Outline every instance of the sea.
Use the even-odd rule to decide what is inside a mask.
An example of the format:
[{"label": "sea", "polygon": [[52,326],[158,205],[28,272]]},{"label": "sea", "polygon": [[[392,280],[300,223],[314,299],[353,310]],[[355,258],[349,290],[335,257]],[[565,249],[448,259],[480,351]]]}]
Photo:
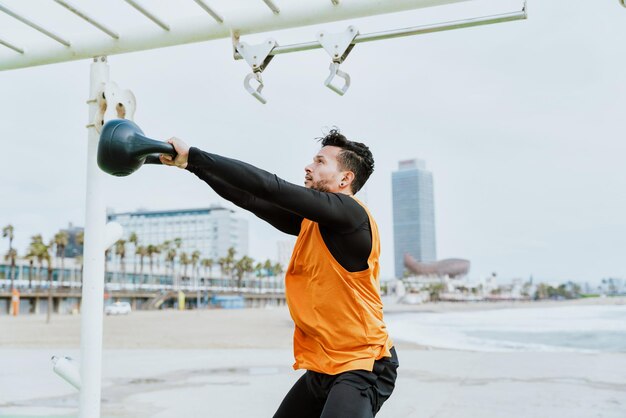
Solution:
[{"label": "sea", "polygon": [[602,352],[626,353],[626,305],[587,305],[577,306],[499,309],[476,311],[434,313],[424,312],[388,314],[384,317],[390,334],[393,339],[411,342],[430,347],[487,352],[528,351],[560,351],[593,353]]}]

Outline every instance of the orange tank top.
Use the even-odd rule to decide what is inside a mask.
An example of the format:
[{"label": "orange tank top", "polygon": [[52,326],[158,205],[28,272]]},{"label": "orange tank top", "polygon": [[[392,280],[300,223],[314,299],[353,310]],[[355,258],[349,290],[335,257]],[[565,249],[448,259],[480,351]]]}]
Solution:
[{"label": "orange tank top", "polygon": [[380,244],[378,228],[367,208],[355,198],[368,214],[371,229],[372,249],[368,259],[368,269],[357,272],[349,272],[336,261],[324,243],[318,224],[307,219],[303,220],[285,278],[287,303],[295,325],[294,338],[294,369],[305,369],[332,375],[351,370],[365,370],[372,371],[375,360],[391,356],[389,351],[392,346],[383,318],[383,308],[379,291],[379,266]]}]

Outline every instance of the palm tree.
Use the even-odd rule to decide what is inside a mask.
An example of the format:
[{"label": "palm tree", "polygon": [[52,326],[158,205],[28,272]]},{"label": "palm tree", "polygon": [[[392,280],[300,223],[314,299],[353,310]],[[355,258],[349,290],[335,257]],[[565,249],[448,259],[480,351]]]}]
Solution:
[{"label": "palm tree", "polygon": [[[173,241],[177,254],[180,254],[180,250],[182,245],[182,240],[180,237],[176,237]],[[179,287],[182,280],[182,278],[180,274],[180,270],[178,274],[176,272],[176,263],[175,258],[172,266],[172,270],[175,277],[178,277]],[[179,270],[181,266],[179,264]]]},{"label": "palm tree", "polygon": [[173,287],[175,285],[174,268],[175,261],[177,253],[175,248],[169,248],[166,253],[166,263],[169,263],[169,267],[171,272],[172,278],[172,283]]},{"label": "palm tree", "polygon": [[131,232],[129,236],[128,242],[133,244],[135,250],[133,260],[133,281],[136,276],[137,272],[137,255],[138,255],[137,251],[138,241],[138,237],[136,233],[135,232]]},{"label": "palm tree", "polygon": [[227,251],[227,255],[225,258],[225,266],[226,270],[224,273],[228,276],[228,280],[233,278],[235,259],[236,250],[232,247],[230,247]]},{"label": "palm tree", "polygon": [[51,241],[49,245],[44,244],[43,241],[42,236],[39,234],[31,237],[31,243],[29,247],[29,253],[32,257],[37,259],[40,265],[40,270],[44,260],[47,264],[48,290],[48,303],[46,323],[50,323],[51,314],[53,306],[52,297],[53,274],[52,263],[52,258],[50,254],[50,250],[54,244],[54,240]]},{"label": "palm tree", "polygon": [[194,250],[191,256],[192,272],[194,279],[196,290],[196,307],[200,309],[200,292],[198,284],[199,284],[198,274],[198,270],[197,266],[200,259],[201,254],[198,250]]},{"label": "palm tree", "polygon": [[50,254],[50,250],[54,244],[54,239],[47,245],[41,243],[40,247],[40,253],[43,259],[46,261],[47,265],[48,289],[48,302],[46,323],[50,323],[53,306],[52,290],[53,282],[53,277],[52,258]]},{"label": "palm tree", "polygon": [[278,261],[277,263],[275,263],[273,267],[273,271],[275,275],[279,275],[284,272],[282,264],[281,265]]},{"label": "palm tree", "polygon": [[139,256],[140,258],[140,270],[139,274],[140,278],[139,282],[141,283],[143,280],[143,272],[144,258],[147,254],[147,251],[145,247],[140,245],[135,247],[135,254]]},{"label": "palm tree", "polygon": [[272,261],[270,259],[266,259],[262,266],[262,269],[264,273],[266,281],[271,282],[270,278],[274,276],[273,267]]},{"label": "palm tree", "polygon": [[65,275],[64,266],[65,250],[69,242],[69,234],[65,231],[60,231],[54,236],[53,241],[56,246],[57,250],[57,257],[60,252],[61,260],[61,276],[58,281],[62,282]]},{"label": "palm tree", "polygon": [[115,242],[115,254],[119,257],[120,261],[120,269],[122,274],[122,278],[125,278],[125,266],[126,244],[126,240],[122,239],[119,240]]},{"label": "palm tree", "polygon": [[242,282],[244,274],[254,271],[254,260],[248,256],[244,256],[236,262],[234,268],[237,279],[237,286],[240,290],[242,287]]},{"label": "palm tree", "polygon": [[9,272],[11,292],[14,287],[14,277],[15,263],[15,259],[18,253],[13,249],[12,244],[14,237],[14,228],[11,224],[4,226],[2,232],[4,237],[9,239],[9,250],[5,258],[8,261],[10,261],[10,268]]},{"label": "palm tree", "polygon": [[149,281],[152,282],[153,268],[153,258],[154,254],[159,254],[160,252],[159,248],[155,245],[149,244],[146,249],[147,254],[149,258],[150,272],[150,274]]},{"label": "palm tree", "polygon": [[35,256],[32,252],[32,250],[29,250],[29,251],[23,258],[29,262],[29,268],[28,279],[29,283],[28,288],[31,289],[32,287],[32,274],[35,257]]},{"label": "palm tree", "polygon": [[214,264],[214,260],[211,258],[205,258],[201,260],[201,264],[205,269],[204,274],[205,272],[205,276],[207,276],[206,271],[207,267],[208,268],[209,274],[208,273],[208,278],[211,278],[212,272],[212,268]]},{"label": "palm tree", "polygon": [[16,259],[18,254],[16,249],[10,248],[4,257],[5,261],[9,262],[11,267],[10,268],[9,273],[10,281],[10,285],[11,291],[13,290],[14,286],[14,279],[15,259]]},{"label": "palm tree", "polygon": [[43,241],[41,234],[38,234],[31,237],[31,242],[29,246],[29,253],[33,255],[33,257],[37,260],[38,264],[38,270],[37,274],[38,278],[39,286],[41,286],[41,271],[44,258],[42,250],[42,246],[44,246]]},{"label": "palm tree", "polygon": [[222,279],[222,282],[225,278],[225,277],[227,269],[227,261],[225,257],[220,257],[217,261],[218,264],[220,269],[220,275]]},{"label": "palm tree", "polygon": [[186,252],[182,252],[180,255],[180,262],[183,267],[184,270],[183,271],[182,279],[184,280],[185,276],[186,278],[187,270],[187,266],[189,265],[190,261],[188,254]]},{"label": "palm tree", "polygon": [[196,286],[199,284],[197,283],[198,277],[197,266],[199,262],[201,253],[197,250],[196,250],[192,252],[190,262],[191,260],[192,268],[192,274],[194,277],[196,282]]},{"label": "palm tree", "polygon": [[257,277],[260,278],[262,277],[263,271],[263,265],[261,262],[257,262],[254,268],[254,271]]},{"label": "palm tree", "polygon": [[274,276],[273,271],[273,266],[271,260],[267,259],[264,263],[263,266],[264,272],[265,270],[266,278],[268,278]]},{"label": "palm tree", "polygon": [[171,247],[171,242],[170,240],[166,240],[161,244],[159,246],[159,250],[160,254],[163,254],[163,257],[160,257],[157,260],[157,270],[160,270],[160,264],[161,258],[165,259],[164,260],[166,274],[167,272],[167,255]]}]

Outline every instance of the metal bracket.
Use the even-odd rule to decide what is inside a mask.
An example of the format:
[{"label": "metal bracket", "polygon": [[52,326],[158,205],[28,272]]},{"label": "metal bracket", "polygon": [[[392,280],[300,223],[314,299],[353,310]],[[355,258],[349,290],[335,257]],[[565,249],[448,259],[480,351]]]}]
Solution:
[{"label": "metal bracket", "polygon": [[[236,42],[235,49],[246,61],[250,66],[253,71],[244,78],[244,88],[254,97],[264,104],[268,101],[261,94],[264,85],[262,79],[261,74],[267,67],[273,56],[270,52],[279,44],[273,39],[269,39],[262,43],[254,45],[250,45],[244,42]],[[250,85],[252,78],[260,84],[256,89]],[[238,39],[233,36],[233,40]]]},{"label": "metal bracket", "polygon": [[[344,32],[333,34],[329,34],[325,32],[318,33],[317,40],[331,57],[332,61],[330,67],[330,73],[324,83],[330,89],[340,95],[344,95],[350,85],[350,76],[339,69],[339,65],[344,62],[348,55],[354,47],[354,40],[359,34],[358,28],[350,25]],[[332,81],[336,76],[344,79],[344,83],[342,87],[333,86]]]},{"label": "metal bracket", "polygon": [[240,34],[239,30],[236,30],[230,29],[230,33],[233,51],[233,58],[236,60],[241,58],[240,54],[237,51],[237,45],[239,44],[240,40]]},{"label": "metal bracket", "polygon": [[111,82],[103,83],[96,96],[96,97],[87,101],[90,104],[94,102],[98,104],[98,110],[95,115],[93,120],[86,127],[94,127],[98,133],[106,122],[112,119],[123,119],[134,120],[134,115],[136,108],[136,100],[134,95],[131,90],[123,90],[117,86],[116,82]]}]

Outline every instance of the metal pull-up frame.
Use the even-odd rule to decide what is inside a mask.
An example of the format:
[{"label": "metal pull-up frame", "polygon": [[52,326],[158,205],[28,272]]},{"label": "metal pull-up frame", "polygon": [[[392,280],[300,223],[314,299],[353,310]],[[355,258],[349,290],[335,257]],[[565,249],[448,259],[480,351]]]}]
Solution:
[{"label": "metal pull-up frame", "polygon": [[[0,3],[0,11],[18,20],[59,43],[59,50],[31,50],[1,38],[0,44],[16,52],[18,56],[0,62],[0,70],[96,56],[105,56],[113,54],[147,49],[222,37],[231,36],[236,59],[245,58],[253,71],[244,78],[244,88],[263,104],[267,101],[261,92],[264,86],[261,74],[275,55],[324,48],[331,57],[330,72],[323,84],[339,95],[345,94],[350,86],[350,76],[339,68],[356,43],[368,42],[514,21],[527,18],[526,5],[520,11],[476,18],[362,34],[353,25],[343,32],[334,34],[323,32],[317,33],[317,41],[281,46],[273,39],[269,39],[260,44],[250,45],[240,41],[241,34],[248,34],[264,30],[267,19],[276,20],[268,16],[253,16],[245,23],[234,20],[231,27],[227,29],[224,17],[203,0],[192,0],[212,18],[209,25],[205,18],[200,18],[202,23],[194,23],[181,28],[178,22],[168,23],[136,0],[122,0],[157,26],[156,32],[148,31],[131,32],[123,36],[118,32],[67,0],[53,0],[58,4],[108,36],[104,38],[96,38],[83,42],[73,42]],[[262,0],[273,16],[281,16],[281,10],[273,0]],[[368,10],[352,6],[356,15],[376,14],[376,2],[370,5]],[[289,22],[275,24],[277,29],[294,25],[306,24],[304,15]],[[418,1],[395,1],[394,9],[406,9]],[[324,4],[335,11],[348,7],[336,0]],[[337,85],[334,80],[343,80],[343,85]],[[446,3],[461,0],[441,0]],[[251,86],[252,81],[258,83],[257,87]],[[361,3],[373,3],[369,0]],[[341,51],[336,50],[342,44]]]},{"label": "metal pull-up frame", "polygon": [[[275,55],[324,48],[331,58],[330,73],[324,84],[337,93],[344,94],[350,85],[350,77],[339,68],[357,43],[507,22],[526,18],[526,9],[507,14],[362,34],[353,26],[338,34],[319,32],[315,41],[290,45],[281,45],[270,39],[261,46],[241,43],[239,37],[265,32],[360,18],[466,1],[471,0],[356,0],[348,2],[337,0],[298,0],[279,4],[281,0],[255,0],[262,5],[259,9],[233,8],[229,0],[187,0],[197,6],[198,13],[180,20],[168,14],[167,19],[145,6],[151,4],[146,0],[116,0],[129,7],[129,15],[141,16],[146,23],[125,29],[117,22],[85,10],[87,3],[72,3],[68,0],[52,0],[57,6],[45,16],[45,25],[5,4],[6,0],[0,0],[0,12],[27,26],[45,37],[33,44],[23,39],[12,39],[3,26],[0,35],[0,71],[85,59],[91,59],[89,97],[87,101],[89,108],[85,213],[84,274],[81,308],[80,370],[76,370],[72,362],[57,356],[55,370],[80,390],[79,418],[100,418],[101,390],[103,298],[104,288],[104,252],[123,232],[114,224],[105,225],[106,203],[102,189],[102,173],[97,166],[96,158],[99,135],[97,129],[101,116],[104,91],[111,98],[116,86],[109,78],[107,56],[131,52],[232,37],[236,59],[245,59],[253,71],[243,80],[247,90],[263,103],[261,74]],[[61,13],[70,13],[96,30],[72,39],[62,34],[56,15],[56,8]],[[135,109],[131,91],[128,95],[129,109]],[[256,89],[249,84],[254,80],[260,84]],[[15,2],[15,8],[22,8],[24,3]],[[334,84],[337,79],[343,80],[343,86]],[[107,6],[111,8],[115,0],[108,0]],[[179,1],[176,6],[186,3]]]},{"label": "metal pull-up frame", "polygon": [[[76,39],[68,39],[50,26],[37,23],[23,13],[8,7],[0,0],[0,11],[14,18],[56,42],[56,46],[41,42],[31,45],[9,38],[0,38],[0,44],[12,50],[14,54],[0,55],[0,71],[105,56],[217,39],[229,38],[233,31],[243,36],[264,32],[405,11],[438,5],[470,1],[466,0],[397,0],[386,2],[375,0],[363,0],[346,3],[328,0],[299,0],[284,6],[284,10],[278,7],[275,0],[262,0],[267,7],[267,13],[243,9],[235,16],[226,16],[203,0],[189,0],[198,6],[198,14],[181,20],[170,17],[171,21],[167,21],[137,0],[117,0],[126,4],[155,25],[151,28],[145,25],[140,28],[129,28],[124,31],[114,28],[112,22],[105,23],[97,16],[66,0],[53,1],[107,36],[86,35]],[[293,52],[283,49],[275,53]]]}]

